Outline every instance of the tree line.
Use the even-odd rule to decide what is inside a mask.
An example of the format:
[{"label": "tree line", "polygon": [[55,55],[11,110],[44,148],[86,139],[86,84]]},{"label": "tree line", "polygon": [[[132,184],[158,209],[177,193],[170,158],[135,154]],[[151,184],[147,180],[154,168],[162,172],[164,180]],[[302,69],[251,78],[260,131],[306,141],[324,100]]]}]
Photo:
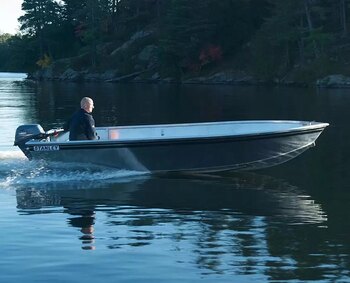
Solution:
[{"label": "tree line", "polygon": [[137,32],[143,30],[152,30],[151,43],[157,46],[158,67],[160,71],[179,76],[231,63],[232,67],[249,69],[259,76],[268,78],[275,77],[282,78],[293,68],[303,68],[304,73],[316,67],[319,72],[330,72],[332,68],[342,68],[346,71],[344,65],[350,57],[349,26],[349,0],[197,0],[24,0],[22,6],[24,14],[18,19],[21,25],[19,35],[0,34],[0,71],[32,71],[38,68],[44,68],[54,61],[64,58],[70,58],[86,54],[87,59],[83,66],[91,69],[104,68],[103,51],[110,45],[112,49],[121,45]]}]

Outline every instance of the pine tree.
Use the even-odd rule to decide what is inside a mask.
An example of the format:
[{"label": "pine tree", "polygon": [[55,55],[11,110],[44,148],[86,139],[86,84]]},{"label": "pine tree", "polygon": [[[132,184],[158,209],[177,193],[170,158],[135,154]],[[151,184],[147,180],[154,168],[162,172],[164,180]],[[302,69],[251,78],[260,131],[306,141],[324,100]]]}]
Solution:
[{"label": "pine tree", "polygon": [[38,38],[40,49],[40,57],[43,57],[45,53],[50,53],[48,42],[47,33],[50,27],[55,26],[60,22],[60,7],[55,1],[51,0],[24,0],[22,4],[22,10],[26,13],[18,19],[21,24],[21,31],[27,34]]}]

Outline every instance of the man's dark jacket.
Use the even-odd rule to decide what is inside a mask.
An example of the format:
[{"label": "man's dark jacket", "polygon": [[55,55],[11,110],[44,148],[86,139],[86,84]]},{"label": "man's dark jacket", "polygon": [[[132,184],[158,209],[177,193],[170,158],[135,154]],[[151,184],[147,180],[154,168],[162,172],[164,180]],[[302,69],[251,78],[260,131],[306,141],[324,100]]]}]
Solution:
[{"label": "man's dark jacket", "polygon": [[69,140],[71,141],[76,140],[92,140],[96,139],[95,122],[91,114],[87,112],[83,109],[80,109],[74,113],[64,126],[64,130],[68,131],[70,132],[69,136]]}]

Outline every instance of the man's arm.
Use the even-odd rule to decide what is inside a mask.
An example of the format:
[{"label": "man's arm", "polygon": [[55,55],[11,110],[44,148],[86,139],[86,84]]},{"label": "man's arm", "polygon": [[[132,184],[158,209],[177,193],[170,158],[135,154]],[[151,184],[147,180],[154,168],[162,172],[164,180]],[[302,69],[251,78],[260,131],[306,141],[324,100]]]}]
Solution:
[{"label": "man's arm", "polygon": [[69,131],[70,125],[70,123],[71,119],[67,120],[63,126],[64,131]]},{"label": "man's arm", "polygon": [[86,132],[87,137],[89,140],[93,140],[96,139],[96,135],[95,124],[93,117],[90,115],[86,115],[87,119],[85,120],[87,121]]}]

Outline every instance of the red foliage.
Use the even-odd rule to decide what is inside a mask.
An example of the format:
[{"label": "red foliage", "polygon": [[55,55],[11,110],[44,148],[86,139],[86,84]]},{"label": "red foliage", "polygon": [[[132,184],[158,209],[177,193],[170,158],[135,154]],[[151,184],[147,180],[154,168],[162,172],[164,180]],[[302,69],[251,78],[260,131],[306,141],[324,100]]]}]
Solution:
[{"label": "red foliage", "polygon": [[208,63],[220,61],[222,58],[222,50],[220,46],[218,46],[210,44],[202,49],[200,55],[199,54],[199,59],[201,66],[208,64]]}]

